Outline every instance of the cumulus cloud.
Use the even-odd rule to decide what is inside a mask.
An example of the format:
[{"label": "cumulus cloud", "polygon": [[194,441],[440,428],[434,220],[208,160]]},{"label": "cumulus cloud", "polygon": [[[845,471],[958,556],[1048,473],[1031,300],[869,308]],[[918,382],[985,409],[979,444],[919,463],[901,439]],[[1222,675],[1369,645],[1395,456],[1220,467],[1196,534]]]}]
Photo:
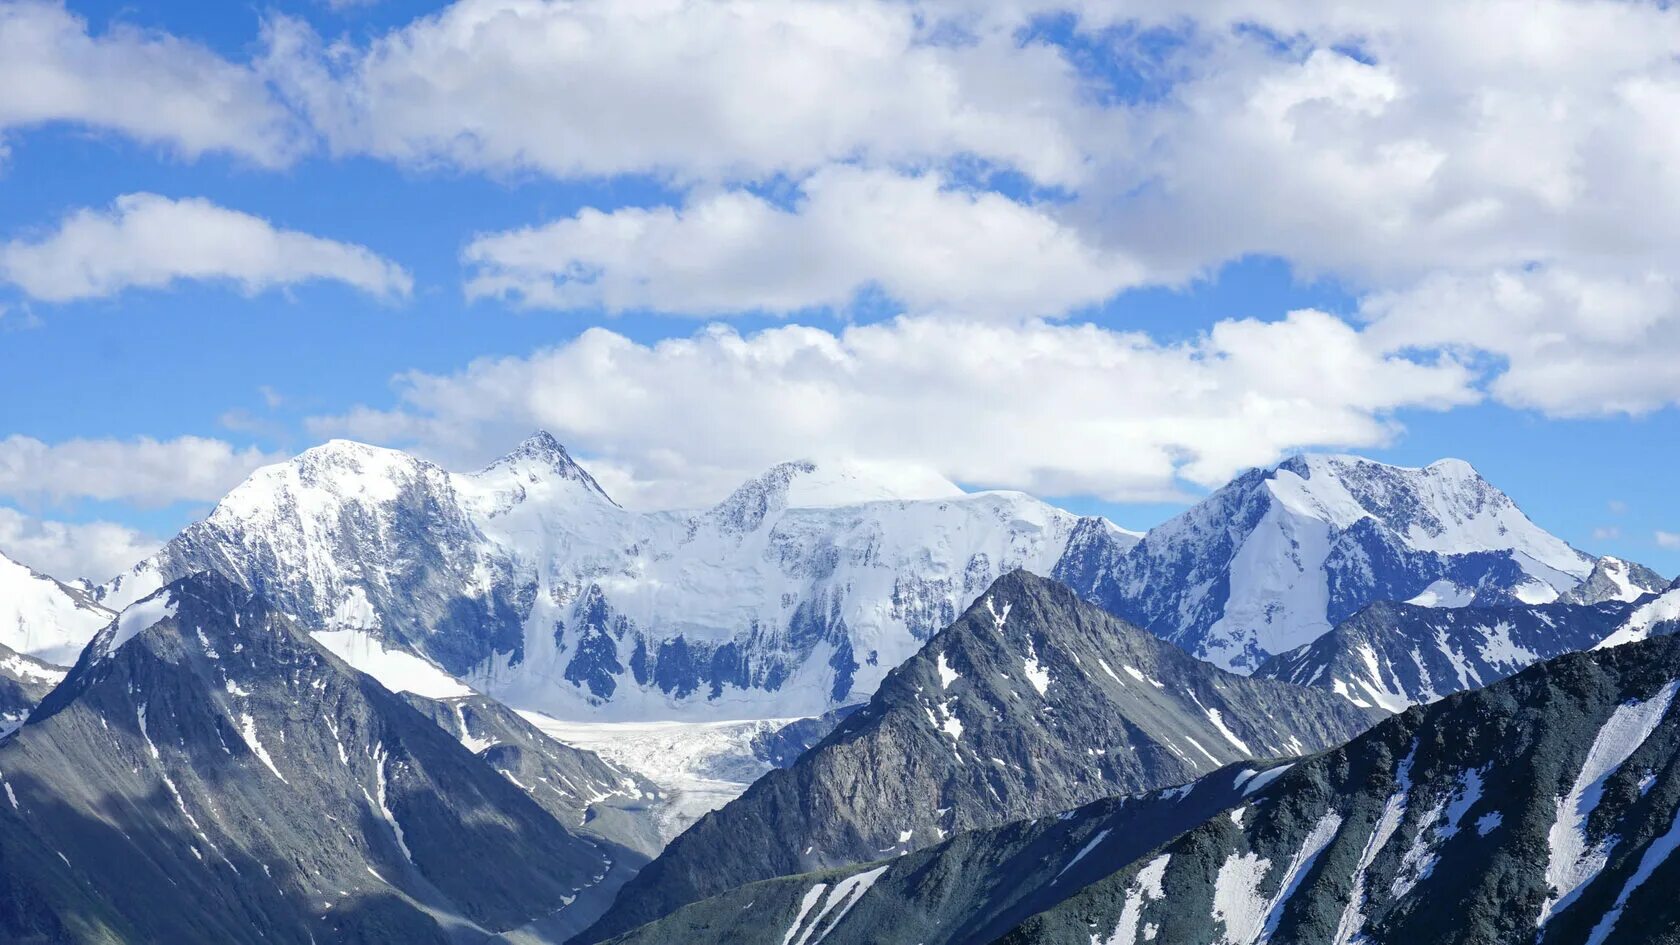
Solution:
[{"label": "cumulus cloud", "polygon": [[1654,534],[1654,539],[1659,547],[1667,549],[1680,549],[1680,533],[1657,530]]},{"label": "cumulus cloud", "polygon": [[806,179],[796,204],[784,209],[759,196],[738,191],[700,195],[683,208],[625,209],[607,213],[592,210],[543,226],[480,236],[465,249],[464,258],[475,270],[467,286],[470,295],[508,297],[525,306],[563,308],[602,306],[613,311],[642,308],[710,315],[752,310],[786,312],[817,307],[842,307],[860,291],[875,286],[914,312],[936,311],[986,317],[1018,318],[1054,314],[1103,300],[1144,277],[1140,267],[1126,257],[1092,245],[1045,209],[1024,205],[996,193],[953,190],[937,172],[914,176],[833,166]]},{"label": "cumulus cloud", "polygon": [[60,122],[119,133],[147,143],[160,144],[189,159],[210,151],[230,153],[264,166],[280,166],[294,158],[306,142],[295,118],[251,66],[228,62],[202,46],[162,33],[118,25],[101,35],[92,35],[86,22],[55,2],[0,2],[0,131]]},{"label": "cumulus cloud", "polygon": [[73,523],[38,519],[0,505],[0,550],[9,558],[66,582],[80,578],[101,581],[121,573],[159,548],[163,542],[122,525],[104,521]]},{"label": "cumulus cloud", "polygon": [[281,17],[269,20],[266,71],[309,116],[331,149],[422,165],[441,164],[494,171],[529,170],[565,177],[651,172],[686,179],[797,174],[839,159],[916,163],[968,155],[1014,167],[1042,181],[1066,183],[1082,176],[1086,159],[1073,131],[1080,122],[1100,126],[1103,116],[1083,106],[1077,70],[1049,43],[1021,43],[1005,30],[972,37],[938,36],[915,4],[786,0],[461,0],[358,47],[343,43],[327,48],[304,22]]},{"label": "cumulus cloud", "polygon": [[57,302],[111,296],[129,287],[162,288],[181,280],[228,281],[247,293],[314,280],[334,280],[378,296],[405,296],[412,290],[412,277],[401,267],[366,248],[276,227],[264,219],[193,198],[175,200],[146,192],[120,196],[108,210],[85,208],[66,215],[56,230],[36,240],[17,239],[0,246],[0,276],[36,299]]},{"label": "cumulus cloud", "polygon": [[1474,399],[1464,368],[1450,361],[1423,363],[1383,356],[1343,321],[1318,311],[1299,311],[1277,322],[1227,321],[1190,343],[1163,346],[1140,334],[1042,322],[991,324],[913,316],[837,332],[790,325],[746,335],[715,325],[691,337],[645,345],[600,328],[530,357],[482,360],[453,375],[410,373],[397,379],[402,403],[395,411],[361,410],[313,421],[313,432],[411,444],[456,466],[478,462],[534,426],[546,427],[603,469],[627,502],[649,508],[712,502],[732,485],[774,463],[817,452],[934,471],[961,482],[1054,494],[1085,493],[1123,501],[1176,495],[1179,477],[1208,486],[1293,448],[1371,446],[1387,442],[1398,430],[1392,414],[1401,408],[1444,408]]},{"label": "cumulus cloud", "polygon": [[1680,402],[1680,309],[1680,288],[1667,273],[1586,273],[1549,266],[1480,274],[1437,273],[1402,291],[1376,293],[1364,301],[1363,312],[1371,320],[1370,335],[1387,349],[1453,347],[1491,353],[1502,359],[1502,369],[1491,382],[1489,392],[1505,403],[1561,416],[1615,413],[1641,414]]},{"label": "cumulus cloud", "polygon": [[181,501],[215,501],[257,467],[279,459],[253,447],[237,448],[222,440],[188,436],[167,440],[76,439],[50,444],[29,436],[13,435],[0,440],[0,495],[26,500],[47,499],[55,502],[77,499],[112,500],[159,506]]}]

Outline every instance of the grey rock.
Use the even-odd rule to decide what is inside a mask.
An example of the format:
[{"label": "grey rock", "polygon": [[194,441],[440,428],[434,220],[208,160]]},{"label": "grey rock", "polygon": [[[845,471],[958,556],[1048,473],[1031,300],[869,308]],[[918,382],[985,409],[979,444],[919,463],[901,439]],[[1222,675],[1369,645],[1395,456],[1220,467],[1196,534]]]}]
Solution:
[{"label": "grey rock", "polygon": [[629,851],[568,830],[537,803],[410,705],[329,654],[272,605],[211,574],[179,581],[130,609],[94,638],[66,679],[40,703],[24,727],[0,744],[0,873],[8,878],[0,898],[0,940],[64,942],[466,942],[578,911],[582,922],[603,903],[590,893]]},{"label": "grey rock", "polygon": [[787,769],[766,774],[740,798],[696,823],[623,889],[612,909],[584,938],[598,939],[630,930],[687,904],[756,880],[865,862],[934,844],[958,832],[1038,816],[1101,798],[1182,783],[1239,759],[1302,754],[1341,742],[1369,725],[1374,716],[1327,692],[1228,674],[1078,599],[1064,585],[1017,571],[1000,579],[957,621],[889,675],[873,699]]}]

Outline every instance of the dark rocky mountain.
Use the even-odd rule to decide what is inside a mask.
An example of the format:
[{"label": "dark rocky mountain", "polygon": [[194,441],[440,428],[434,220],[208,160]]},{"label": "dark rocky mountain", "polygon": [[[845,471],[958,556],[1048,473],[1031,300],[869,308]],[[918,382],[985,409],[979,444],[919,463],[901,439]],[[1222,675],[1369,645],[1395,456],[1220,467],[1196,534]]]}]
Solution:
[{"label": "dark rocky mountain", "polygon": [[576,833],[595,837],[643,855],[638,862],[626,857],[626,865],[638,868],[664,846],[651,810],[664,795],[655,784],[590,752],[552,739],[505,705],[481,695],[436,700],[404,692],[400,696],[430,718]]},{"label": "dark rocky mountain", "polygon": [[62,680],[68,670],[21,654],[0,643],[0,737],[19,726],[38,703]]},{"label": "dark rocky mountain", "polygon": [[1441,608],[1383,602],[1372,605],[1309,644],[1270,658],[1252,675],[1330,690],[1356,704],[1397,712],[1414,703],[1430,702],[1449,694],[1490,684],[1534,663],[1567,653],[1591,649],[1626,622],[1636,606],[1619,600],[1589,605],[1559,603],[1529,606]]},{"label": "dark rocky mountain", "polygon": [[66,679],[0,747],[0,876],[0,940],[20,942],[479,942],[492,933],[538,927],[559,935],[598,912],[604,897],[593,893],[632,852],[571,831],[520,789],[407,703],[328,653],[269,603],[216,576],[183,579],[130,607],[91,641]]},{"label": "dark rocky mountain", "polygon": [[1472,945],[1519,942],[1566,945],[1680,941],[1680,858],[1671,855],[1680,844],[1680,716],[1670,709],[1680,682],[1680,639],[1664,638],[1541,663],[1496,684],[1405,711],[1340,748],[1295,763],[1244,804],[1137,858],[1000,939],[1005,945],[1279,942]]},{"label": "dark rocky mountain", "polygon": [[1270,469],[1249,471],[1183,513],[1154,528],[1134,548],[1105,547],[1099,531],[1079,534],[1053,573],[1084,597],[1218,665],[1241,672],[1254,670],[1270,656],[1304,645],[1375,601],[1395,600],[1442,606],[1547,603],[1588,580],[1596,561],[1534,525],[1509,498],[1461,461],[1444,460],[1420,469],[1396,467],[1356,457],[1311,455],[1292,458]]},{"label": "dark rocky mountain", "polygon": [[688,906],[611,941],[618,945],[779,945],[784,942],[820,940],[825,945],[882,945],[895,942],[946,945],[990,942],[1030,916],[1054,906],[1092,882],[1241,801],[1256,772],[1253,767],[1237,764],[1188,784],[1137,796],[1108,799],[1055,815],[962,833],[934,846],[873,863],[749,884]]},{"label": "dark rocky mountain", "polygon": [[622,891],[612,910],[587,936],[598,939],[637,927],[683,905],[756,880],[864,862],[930,845],[956,833],[1049,813],[1101,798],[1181,783],[1245,758],[1297,755],[1338,743],[1369,725],[1373,715],[1328,692],[1232,675],[1078,600],[1065,586],[1021,571],[1000,578],[964,615],[888,676],[875,697],[788,768],[765,775],[735,801],[693,825]]}]

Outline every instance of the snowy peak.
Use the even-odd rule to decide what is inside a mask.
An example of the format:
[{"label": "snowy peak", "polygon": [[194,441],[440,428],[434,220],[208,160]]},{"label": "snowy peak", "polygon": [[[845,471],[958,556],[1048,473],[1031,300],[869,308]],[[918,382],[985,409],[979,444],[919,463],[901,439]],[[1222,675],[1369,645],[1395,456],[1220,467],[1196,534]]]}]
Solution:
[{"label": "snowy peak", "polygon": [[838,459],[820,461],[807,459],[778,464],[759,476],[746,482],[710,511],[709,517],[743,530],[754,530],[768,515],[787,509],[822,509],[882,502],[901,502],[962,497],[966,494],[956,485],[934,473],[916,470],[898,470],[852,460]]},{"label": "snowy peak", "polygon": [[1299,455],[1268,469],[1251,470],[1154,530],[1112,564],[1063,562],[1056,572],[1085,597],[1223,667],[1249,672],[1272,655],[1307,644],[1374,601],[1393,600],[1448,606],[1546,603],[1582,583],[1595,561],[1537,526],[1504,494],[1461,460],[1443,460],[1421,468],[1398,467],[1351,456]]},{"label": "snowy peak", "polygon": [[1341,529],[1350,527],[1363,518],[1373,518],[1417,550],[1463,552],[1509,550],[1520,552],[1539,564],[1579,580],[1591,569],[1591,559],[1533,524],[1511,499],[1462,460],[1442,459],[1422,468],[1398,467],[1354,456],[1301,455],[1276,466],[1267,480],[1268,491],[1292,511],[1313,516]]},{"label": "snowy peak", "polygon": [[53,665],[69,666],[92,636],[113,618],[110,611],[94,603],[87,595],[0,554],[0,645],[18,653]]},{"label": "snowy peak", "polygon": [[1611,556],[1603,556],[1596,561],[1592,571],[1580,585],[1561,596],[1560,600],[1567,603],[1593,604],[1611,601],[1633,602],[1649,594],[1661,594],[1669,585],[1661,575],[1642,565]]},{"label": "snowy peak", "polygon": [[576,462],[565,448],[548,432],[539,430],[523,440],[515,450],[497,460],[479,474],[479,478],[492,478],[500,474],[508,474],[534,483],[553,478],[577,484],[587,494],[613,505],[617,505],[589,472]]}]

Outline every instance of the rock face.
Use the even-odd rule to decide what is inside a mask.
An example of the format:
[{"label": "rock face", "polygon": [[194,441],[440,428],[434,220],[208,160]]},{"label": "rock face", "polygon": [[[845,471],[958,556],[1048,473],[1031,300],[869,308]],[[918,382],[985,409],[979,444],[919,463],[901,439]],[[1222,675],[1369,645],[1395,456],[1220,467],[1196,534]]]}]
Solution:
[{"label": "rock face", "polygon": [[999,575],[1019,567],[1049,573],[1075,532],[1102,536],[1109,547],[1123,546],[1131,536],[1103,522],[1083,520],[1017,493],[964,493],[948,483],[891,489],[850,468],[791,462],[775,468],[707,511],[642,514],[622,509],[545,433],[478,473],[457,475],[402,453],[337,440],[258,472],[152,558],[99,589],[102,602],[119,607],[180,576],[209,569],[264,595],[311,627],[336,632],[346,655],[383,647],[419,655],[507,704],[574,719],[803,718],[867,698],[887,672],[953,619]]},{"label": "rock face", "polygon": [[275,608],[219,577],[185,578],[129,607],[91,642],[65,680],[0,747],[0,873],[8,878],[0,903],[0,940],[64,942],[451,942],[544,922],[584,921],[602,905],[592,893],[626,851],[570,831],[523,791],[398,697],[321,648]]},{"label": "rock face", "polygon": [[1596,561],[1535,526],[1510,499],[1461,461],[1444,460],[1420,469],[1400,468],[1350,456],[1296,456],[1273,468],[1247,472],[1190,509],[1155,528],[1130,551],[1102,550],[1100,540],[1086,541],[1053,572],[1086,598],[1222,667],[1248,673],[1272,655],[1306,644],[1375,601],[1394,600],[1444,606],[1551,602],[1589,578]]},{"label": "rock face", "polygon": [[1590,605],[1559,603],[1529,606],[1439,608],[1385,602],[1374,604],[1309,644],[1271,658],[1252,675],[1330,690],[1356,704],[1398,712],[1413,704],[1431,702],[1455,692],[1491,684],[1538,661],[1592,648],[1628,621],[1636,606],[1618,600]]},{"label": "rock face", "polygon": [[115,614],[95,603],[83,592],[37,572],[0,554],[0,645],[15,653],[56,666],[69,666],[74,660],[91,637],[109,623]]},{"label": "rock face", "polygon": [[66,673],[65,669],[20,654],[0,644],[0,738],[22,724],[29,713],[62,679]]},{"label": "rock face", "polygon": [[953,834],[1059,810],[1103,797],[1177,784],[1244,758],[1296,755],[1338,743],[1369,725],[1372,715],[1327,692],[1225,673],[1077,598],[1064,585],[1017,571],[1000,579],[960,618],[889,675],[873,699],[787,769],[765,775],[734,802],[696,823],[624,889],[611,911],[587,936],[597,939],[627,931],[683,905],[756,880],[863,862],[927,846]]},{"label": "rock face", "polygon": [[1672,707],[1680,682],[1680,640],[1665,638],[1542,663],[1482,690],[1460,694],[1385,721],[1348,745],[1295,764],[1244,803],[1131,862],[1062,903],[1026,921],[1001,941],[1010,945],[1086,945],[1092,942],[1252,943],[1260,941],[1429,945],[1437,944],[1671,942],[1680,923],[1680,903],[1672,893],[1680,875],[1680,748],[1680,717]]},{"label": "rock face", "polygon": [[480,695],[439,700],[402,692],[402,698],[431,719],[575,833],[590,836],[641,854],[640,860],[624,857],[621,866],[638,869],[663,847],[654,813],[663,797],[657,785],[610,762],[595,753],[552,739],[505,705]]},{"label": "rock face", "polygon": [[1108,799],[1056,815],[963,833],[932,847],[877,862],[750,884],[688,906],[612,941],[617,945],[775,945],[798,941],[840,945],[965,945],[992,941],[1028,917],[1056,905],[1089,884],[1240,801],[1256,771],[1238,764],[1183,786],[1131,797]]},{"label": "rock face", "polygon": [[1660,593],[1666,589],[1669,582],[1656,572],[1640,564],[1609,556],[1605,556],[1598,559],[1588,577],[1578,586],[1562,595],[1559,600],[1566,603],[1593,604],[1613,601],[1634,602],[1647,595]]}]

